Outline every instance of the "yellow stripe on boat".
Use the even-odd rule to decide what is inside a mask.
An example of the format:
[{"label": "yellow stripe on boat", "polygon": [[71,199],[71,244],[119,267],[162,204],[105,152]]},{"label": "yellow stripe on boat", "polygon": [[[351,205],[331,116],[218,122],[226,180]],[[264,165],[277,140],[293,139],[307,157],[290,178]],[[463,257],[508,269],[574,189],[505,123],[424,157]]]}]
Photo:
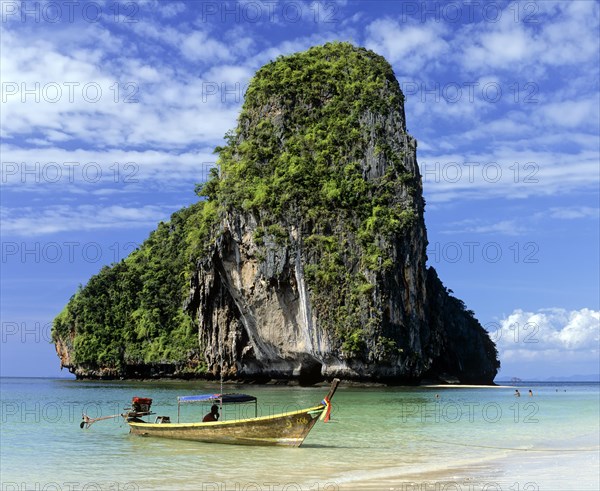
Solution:
[{"label": "yellow stripe on boat", "polygon": [[241,419],[224,421],[187,423],[163,423],[127,422],[131,426],[149,428],[170,428],[207,427],[227,425],[238,423],[258,422],[303,414],[307,413],[313,416],[311,413],[317,413],[314,417],[319,416],[326,407],[325,405],[311,407],[311,408],[265,416]]}]

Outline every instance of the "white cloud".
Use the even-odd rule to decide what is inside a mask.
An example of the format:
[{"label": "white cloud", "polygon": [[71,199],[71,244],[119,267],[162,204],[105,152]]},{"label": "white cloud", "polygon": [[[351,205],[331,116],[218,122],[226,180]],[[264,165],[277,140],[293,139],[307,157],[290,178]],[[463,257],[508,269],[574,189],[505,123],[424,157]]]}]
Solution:
[{"label": "white cloud", "polygon": [[467,67],[471,68],[480,67],[494,67],[507,68],[516,63],[521,63],[530,58],[533,54],[532,46],[534,46],[533,39],[519,24],[511,23],[507,23],[505,28],[492,31],[483,31],[479,36],[475,38],[470,46],[467,46],[463,52],[463,64]]},{"label": "white cloud", "polygon": [[103,138],[105,134],[98,131],[101,122],[108,127],[131,123],[138,116],[139,108],[134,104],[124,104],[116,89],[119,78],[109,73],[93,61],[84,61],[69,54],[64,54],[52,45],[39,41],[24,44],[17,36],[7,32],[2,38],[3,89],[3,107],[1,118],[3,138],[9,138],[21,134],[40,132],[56,137],[57,132],[96,141]]},{"label": "white cloud", "polygon": [[500,235],[515,236],[524,234],[527,230],[523,225],[518,224],[516,220],[503,220],[491,223],[485,223],[481,220],[474,220],[471,219],[458,222],[450,223],[439,233],[453,235],[465,233],[476,234],[493,234],[496,236]]},{"label": "white cloud", "polygon": [[181,51],[184,57],[190,60],[197,61],[227,61],[234,57],[226,45],[214,39],[209,38],[206,33],[199,31],[194,31],[185,37],[181,46]]},{"label": "white cloud", "polygon": [[499,329],[492,333],[491,337],[496,343],[500,352],[509,358],[515,358],[519,356],[528,356],[532,358],[537,358],[552,354],[572,351],[592,353],[598,356],[600,339],[600,311],[586,308],[570,311],[560,308],[538,310],[538,312],[528,312],[518,309],[499,322]]},{"label": "white cloud", "polygon": [[585,308],[570,311],[562,308],[540,309],[536,312],[528,312],[518,309],[495,325],[491,323],[485,326],[491,331],[490,337],[496,342],[502,367],[500,376],[517,376],[524,379],[543,380],[551,376],[570,376],[576,374],[592,376],[597,373],[600,362],[599,336],[600,330],[600,311]]},{"label": "white cloud", "polygon": [[563,219],[568,220],[586,218],[593,218],[598,219],[600,216],[600,209],[584,206],[576,206],[572,207],[556,207],[550,208],[549,212],[549,216],[552,218]]},{"label": "white cloud", "polygon": [[179,14],[185,11],[186,7],[184,3],[180,2],[171,1],[169,2],[160,2],[161,7],[159,11],[162,16],[166,18],[170,18]]},{"label": "white cloud", "polygon": [[184,152],[172,152],[152,150],[135,151],[112,148],[99,151],[88,149],[67,150],[53,146],[48,146],[42,150],[35,148],[26,149],[7,144],[0,146],[2,157],[0,172],[0,185],[5,193],[8,190],[19,193],[40,193],[57,192],[59,196],[75,193],[113,193],[116,188],[130,191],[154,189],[158,186],[187,186],[192,198],[194,184],[205,179],[209,168],[217,161],[211,146]]},{"label": "white cloud", "polygon": [[[573,65],[598,58],[598,39],[597,34],[599,14],[599,6],[597,2],[577,1],[561,2],[560,9],[554,10],[555,16],[551,22],[545,21],[541,23],[540,48],[540,60],[550,65]],[[546,2],[540,2],[540,8],[543,9]]]},{"label": "white cloud", "polygon": [[366,35],[365,46],[382,55],[392,64],[397,64],[400,73],[407,74],[414,74],[424,68],[425,64],[445,54],[448,49],[448,43],[443,39],[444,29],[443,24],[412,24],[405,23],[401,24],[389,18],[385,18],[374,21],[367,26],[365,31]]},{"label": "white cloud", "polygon": [[[246,83],[256,68],[281,54],[289,54],[335,38],[362,38],[367,46],[386,56],[399,74],[410,74],[416,84],[422,84],[418,94],[409,95],[406,107],[409,125],[419,139],[419,160],[423,166],[476,162],[480,169],[495,163],[501,166],[502,177],[497,183],[477,170],[472,181],[466,168],[457,183],[443,175],[423,178],[428,202],[492,197],[521,198],[597,188],[597,162],[598,96],[586,97],[596,80],[597,64],[586,70],[590,57],[589,45],[598,23],[598,5],[593,2],[549,3],[538,5],[537,24],[515,23],[512,14],[525,11],[514,5],[505,7],[501,22],[466,24],[400,22],[384,14],[365,26],[357,24],[364,15],[360,10],[344,20],[353,27],[336,33],[313,32],[303,37],[289,38],[260,50],[259,45],[265,41],[250,25],[238,25],[222,32],[212,32],[210,23],[197,24],[200,30],[190,30],[200,14],[188,5],[150,1],[142,4],[164,17],[146,16],[143,22],[127,24],[127,32],[102,24],[88,24],[83,38],[77,25],[69,25],[44,39],[26,28],[12,31],[12,24],[2,32],[2,53],[3,80],[29,84],[59,83],[64,95],[57,103],[21,101],[21,93],[9,98],[2,111],[2,136],[12,143],[23,137],[31,144],[46,148],[76,142],[78,146],[96,149],[101,160],[120,146],[125,154],[132,149],[155,149],[164,154],[163,167],[172,150],[174,163],[191,147],[210,147],[220,143],[225,132],[234,126]],[[525,79],[507,78],[503,68],[508,65],[514,78],[524,66],[532,73],[544,73],[573,59],[579,59],[582,67],[574,66],[568,78],[557,79],[557,89],[551,91],[538,80],[535,104],[523,104]],[[422,92],[437,82],[478,83],[475,100],[469,100],[467,87],[458,102],[422,100]],[[501,85],[504,97],[495,105],[481,97],[480,88],[489,83]],[[94,104],[81,97],[81,85],[92,81],[101,87],[103,97]],[[152,41],[156,48],[170,50],[149,58],[140,53],[145,43],[134,42],[137,37]],[[515,183],[514,165],[537,164],[536,182],[523,182],[529,171],[523,168]],[[186,7],[189,11],[188,23],[176,24],[169,15]],[[74,103],[68,100],[66,83],[79,82]],[[556,51],[574,43],[573,38],[581,45],[577,54]],[[140,101],[129,105],[122,100],[131,95]],[[118,104],[114,102],[114,83],[119,83]],[[518,97],[510,89],[515,82],[520,83]],[[465,64],[469,50],[480,50]],[[438,68],[445,71],[441,78],[435,76]],[[570,27],[580,25],[577,37]],[[568,141],[572,147],[567,151],[561,144]],[[135,84],[126,89],[121,82],[131,82]],[[188,57],[182,61],[179,49]],[[199,74],[197,61],[203,68]]]},{"label": "white cloud", "polygon": [[178,204],[169,206],[149,205],[134,207],[115,205],[103,207],[96,205],[82,205],[74,206],[62,205],[48,206],[41,209],[29,207],[14,209],[2,208],[0,213],[2,224],[3,235],[9,237],[33,237],[64,232],[73,232],[99,230],[129,229],[143,227],[154,227],[160,220],[168,220],[171,213],[182,207]]},{"label": "white cloud", "polygon": [[[92,48],[80,48],[78,57],[62,52],[63,47],[34,41],[30,44],[11,32],[2,37],[3,90],[4,105],[0,118],[3,138],[10,139],[33,133],[40,133],[44,138],[36,136],[35,141],[78,141],[94,147],[143,145],[164,148],[203,144],[219,144],[226,131],[233,126],[242,98],[229,96],[224,102],[218,97],[206,98],[206,86],[194,71],[181,71],[174,78],[172,66],[152,65],[127,51],[114,58],[110,64],[105,64]],[[222,47],[216,42],[197,32],[206,41],[199,56],[211,55],[211,46],[218,51]],[[227,80],[232,77],[232,66],[225,66],[223,77],[216,68],[210,74],[217,79]],[[241,75],[248,72],[240,69],[235,75]]]},{"label": "white cloud", "polygon": [[591,123],[597,128],[599,114],[598,109],[600,101],[597,97],[590,99],[576,101],[570,100],[544,104],[541,108],[539,116],[543,123],[551,123],[557,126],[561,126],[569,128],[574,128]]},{"label": "white cloud", "polygon": [[[10,84],[8,92],[3,89],[3,109],[0,115],[2,135],[8,142],[27,139],[29,143],[44,147],[56,142],[71,143],[99,149],[108,147],[173,149],[220,144],[225,133],[235,125],[245,87],[255,70],[280,54],[288,54],[334,38],[341,33],[314,34],[259,51],[246,29],[236,26],[228,31],[211,34],[199,30],[190,31],[188,26],[181,30],[149,19],[128,25],[128,34],[99,25],[86,26],[86,38],[73,26],[67,26],[65,31],[41,41],[40,37],[29,31],[5,30],[2,37],[2,56],[3,82]],[[157,47],[149,57],[139,51],[146,45],[131,42],[130,36],[152,40]],[[160,8],[155,2],[148,2],[149,7]],[[231,63],[238,57],[244,58],[242,62]],[[204,68],[198,71],[198,62]]]},{"label": "white cloud", "polygon": [[130,26],[134,33],[144,39],[150,40],[154,42],[158,45],[178,46],[182,41],[184,33],[172,26],[147,21],[147,22],[132,23]]},{"label": "white cloud", "polygon": [[574,154],[565,149],[554,151],[540,151],[538,145],[528,142],[517,145],[510,141],[503,145],[495,144],[490,149],[490,153],[462,154],[456,149],[451,153],[444,153],[439,142],[432,143],[427,151],[421,152],[418,156],[424,191],[428,202],[442,202],[457,199],[463,200],[497,198],[521,199],[533,196],[545,196],[570,193],[576,190],[598,190],[598,149],[579,149]]},{"label": "white cloud", "polygon": [[597,58],[597,35],[599,10],[597,2],[576,1],[554,3],[546,1],[533,4],[535,11],[524,9],[522,4],[514,2],[505,8],[497,22],[480,22],[479,24],[467,25],[458,33],[455,39],[463,48],[460,52],[460,63],[468,70],[477,72],[487,68],[510,70],[514,73],[523,72],[535,77],[542,76],[550,67],[563,66],[571,66],[585,62],[594,62]]}]

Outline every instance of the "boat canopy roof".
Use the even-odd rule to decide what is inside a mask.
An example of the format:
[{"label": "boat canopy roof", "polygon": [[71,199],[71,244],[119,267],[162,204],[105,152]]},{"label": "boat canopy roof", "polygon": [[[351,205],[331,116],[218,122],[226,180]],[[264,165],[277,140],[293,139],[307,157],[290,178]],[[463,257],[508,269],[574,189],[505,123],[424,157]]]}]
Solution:
[{"label": "boat canopy roof", "polygon": [[201,394],[203,395],[181,396],[178,397],[178,404],[184,403],[207,402],[207,403],[214,402],[220,402],[224,404],[235,403],[256,402],[257,398],[253,396],[242,394]]}]

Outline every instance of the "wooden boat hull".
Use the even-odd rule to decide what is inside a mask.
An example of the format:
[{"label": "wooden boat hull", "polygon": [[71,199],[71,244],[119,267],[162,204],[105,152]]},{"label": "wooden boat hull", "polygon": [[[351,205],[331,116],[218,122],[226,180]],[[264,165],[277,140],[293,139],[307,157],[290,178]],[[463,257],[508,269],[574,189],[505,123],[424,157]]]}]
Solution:
[{"label": "wooden boat hull", "polygon": [[215,443],[255,445],[275,445],[296,447],[300,446],[325,409],[326,405],[319,405],[314,407],[297,411],[268,416],[237,420],[200,423],[160,423],[156,424],[137,421],[128,421],[131,433],[137,435]]}]

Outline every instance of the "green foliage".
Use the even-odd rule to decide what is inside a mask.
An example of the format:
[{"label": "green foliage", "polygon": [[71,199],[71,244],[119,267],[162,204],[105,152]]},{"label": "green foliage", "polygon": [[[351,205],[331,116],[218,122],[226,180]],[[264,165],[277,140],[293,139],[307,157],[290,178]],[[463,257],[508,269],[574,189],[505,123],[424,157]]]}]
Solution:
[{"label": "green foliage", "polygon": [[374,291],[375,287],[373,284],[366,282],[358,285],[357,290],[360,294],[367,295],[369,295]]},{"label": "green foliage", "polygon": [[267,227],[266,232],[274,238],[275,243],[279,245],[283,245],[287,243],[288,239],[288,234],[285,228],[279,224],[275,223]]},{"label": "green foliage", "polygon": [[[391,148],[382,121],[403,104],[403,97],[391,67],[383,58],[369,51],[344,43],[331,43],[273,61],[260,69],[250,83],[236,130],[227,134],[227,145],[217,149],[220,174],[214,176],[215,182],[205,185],[204,194],[217,201],[224,210],[254,214],[260,222],[253,239],[259,248],[256,259],[263,260],[267,255],[266,247],[288,244],[291,226],[308,233],[303,242],[313,260],[304,264],[304,272],[322,324],[340,339],[346,353],[356,356],[362,351],[365,312],[374,324],[378,322],[378,315],[370,311],[369,297],[375,288],[359,271],[383,272],[392,268],[391,243],[416,223],[417,215],[414,209],[400,200],[402,188],[414,191],[414,176],[404,168],[404,155]],[[363,163],[374,134],[376,145],[375,153],[387,163],[386,175],[377,178],[369,177]],[[365,123],[365,115],[376,123]],[[357,265],[349,271],[348,264]]]},{"label": "green foliage", "polygon": [[259,246],[265,245],[264,244],[265,228],[261,226],[257,226],[254,232],[254,242]]},{"label": "green foliage", "polygon": [[[290,245],[292,227],[302,236],[310,258],[304,266],[313,301],[324,326],[337,336],[347,356],[360,356],[380,317],[370,304],[374,286],[364,274],[381,274],[393,267],[389,245],[414,224],[418,216],[410,201],[401,201],[402,190],[415,190],[414,176],[404,168],[404,155],[390,147],[383,121],[404,102],[391,66],[377,54],[345,43],[333,43],[276,60],[261,68],[250,83],[236,129],[225,135],[226,144],[215,149],[218,159],[206,183],[196,186],[195,192],[205,199],[172,215],[170,222],[159,224],[142,246],[122,262],[104,268],[76,293],[54,322],[53,337],[72,343],[75,364],[121,368],[125,364],[150,363],[183,363],[199,349],[194,323],[182,308],[189,289],[189,279],[198,259],[207,259],[215,242],[217,226],[226,212],[253,214],[259,224],[254,233],[258,261],[268,256],[266,248]],[[375,154],[387,163],[386,175],[373,179],[365,167],[367,147],[375,143]],[[382,340],[383,352],[392,348]]]},{"label": "green foliage", "polygon": [[372,193],[371,185],[364,177],[359,161],[363,158],[368,136],[362,127],[360,118],[367,111],[386,116],[403,102],[400,90],[389,90],[398,85],[390,66],[383,58],[364,49],[358,49],[346,43],[332,43],[290,56],[279,58],[261,68],[252,80],[247,91],[237,130],[228,134],[227,146],[218,148],[221,179],[217,187],[213,183],[205,185],[205,194],[216,197],[225,208],[252,211],[267,209],[277,220],[292,211],[295,215],[319,216],[332,208],[358,211],[371,205]]},{"label": "green foliage", "polygon": [[185,235],[181,245],[184,251],[182,258],[184,262],[184,267],[183,272],[189,275],[195,265],[195,259],[205,256],[209,249],[212,245],[216,227],[220,217],[219,212],[219,207],[217,202],[211,199],[193,204],[192,209],[182,230]]},{"label": "green foliage", "polygon": [[198,242],[208,237],[211,221],[216,215],[213,205],[208,202],[199,202],[172,215],[170,223],[161,223],[139,249],[122,261],[109,267],[105,267],[74,295],[60,314],[54,319],[52,339],[72,340],[72,359],[75,364],[91,367],[106,367],[120,369],[126,364],[154,363],[185,363],[198,348],[198,344],[192,319],[182,309],[189,279],[185,272],[191,270],[190,259],[202,253],[204,245]]},{"label": "green foliage", "polygon": [[352,331],[342,343],[342,351],[350,355],[356,355],[360,353],[364,349],[366,345],[365,340],[365,332],[361,329],[357,329]]},{"label": "green foliage", "polygon": [[387,337],[380,336],[373,350],[373,355],[378,361],[382,361],[398,355],[404,352],[402,349],[398,348],[396,341]]},{"label": "green foliage", "polygon": [[200,197],[204,196],[213,201],[216,197],[218,190],[219,179],[218,168],[212,167],[209,172],[207,179],[207,181],[201,184],[197,184],[195,188],[195,193]]}]

